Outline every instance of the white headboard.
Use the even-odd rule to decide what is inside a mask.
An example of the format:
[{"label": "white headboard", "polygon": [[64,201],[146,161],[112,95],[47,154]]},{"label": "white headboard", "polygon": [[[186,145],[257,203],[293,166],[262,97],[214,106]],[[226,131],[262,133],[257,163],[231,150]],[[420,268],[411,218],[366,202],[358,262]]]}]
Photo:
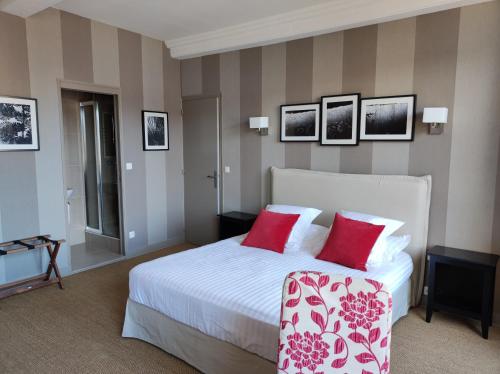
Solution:
[{"label": "white headboard", "polygon": [[414,177],[406,176],[348,174],[333,173],[294,169],[281,169],[273,167],[271,171],[272,179],[272,202],[276,204],[285,204],[313,207],[324,210],[315,223],[327,226],[331,224],[335,213],[343,209],[372,214],[404,221],[405,225],[396,233],[401,234],[408,234],[412,235],[412,241],[406,252],[411,255],[414,263],[414,271],[412,277],[412,306],[419,302],[422,290],[427,242],[431,188],[431,176]]}]

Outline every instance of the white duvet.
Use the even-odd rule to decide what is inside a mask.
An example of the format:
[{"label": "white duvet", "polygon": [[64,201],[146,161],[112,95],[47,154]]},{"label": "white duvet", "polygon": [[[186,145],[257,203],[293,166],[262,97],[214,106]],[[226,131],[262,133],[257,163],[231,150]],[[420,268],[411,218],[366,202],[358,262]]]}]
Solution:
[{"label": "white duvet", "polygon": [[413,267],[410,256],[402,251],[392,263],[370,268],[365,272],[351,269],[335,264],[318,260],[304,252],[281,254],[266,250],[240,246],[241,236],[154,260],[137,266],[131,270],[129,279],[131,299],[164,314],[173,319],[197,329],[206,334],[231,343],[275,362],[281,301],[282,286],[287,273],[299,270],[312,270],[374,279],[386,284],[392,293],[410,277]]}]

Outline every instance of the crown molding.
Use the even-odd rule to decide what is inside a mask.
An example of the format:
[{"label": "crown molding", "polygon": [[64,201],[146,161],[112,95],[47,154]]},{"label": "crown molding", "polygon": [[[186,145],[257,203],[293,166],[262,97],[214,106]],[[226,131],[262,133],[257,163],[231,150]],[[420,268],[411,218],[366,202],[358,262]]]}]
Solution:
[{"label": "crown molding", "polygon": [[55,5],[61,2],[61,0],[0,0],[0,11],[26,18]]},{"label": "crown molding", "polygon": [[426,0],[412,1],[390,0],[337,0],[330,2],[264,18],[258,20],[195,35],[168,40],[164,41],[171,52],[172,57],[182,59],[246,48],[265,45],[363,26],[415,16],[494,0]]}]

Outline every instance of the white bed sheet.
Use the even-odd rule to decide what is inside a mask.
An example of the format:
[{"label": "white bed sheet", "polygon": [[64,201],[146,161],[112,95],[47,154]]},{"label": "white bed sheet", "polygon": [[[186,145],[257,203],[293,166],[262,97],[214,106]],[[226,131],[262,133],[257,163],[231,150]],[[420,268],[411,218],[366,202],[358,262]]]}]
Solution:
[{"label": "white bed sheet", "polygon": [[404,252],[400,253],[392,263],[370,268],[364,272],[327,262],[318,260],[304,252],[286,254],[282,255],[274,252],[240,245],[243,236],[239,236],[195,249],[171,255],[138,265],[131,270],[129,279],[130,297],[133,301],[143,304],[175,320],[197,329],[210,336],[229,342],[269,360],[275,361],[281,301],[282,286],[287,273],[299,270],[311,270],[374,279],[386,284],[390,291],[394,291],[407,281],[413,271],[413,264],[410,256]]}]

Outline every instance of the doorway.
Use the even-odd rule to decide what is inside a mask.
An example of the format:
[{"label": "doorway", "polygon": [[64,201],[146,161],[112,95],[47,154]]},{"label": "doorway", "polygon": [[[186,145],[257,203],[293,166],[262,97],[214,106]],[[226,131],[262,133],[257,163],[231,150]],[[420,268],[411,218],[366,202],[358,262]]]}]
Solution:
[{"label": "doorway", "polygon": [[119,259],[122,255],[120,232],[121,223],[120,216],[120,188],[116,104],[118,99],[113,95],[62,89],[61,94],[63,115],[65,184],[68,228],[72,270],[77,271]]},{"label": "doorway", "polygon": [[221,209],[221,195],[222,191],[220,173],[220,98],[216,96],[183,98],[183,126],[184,148],[185,212],[186,240],[192,244],[201,245],[218,241],[218,215]]}]

